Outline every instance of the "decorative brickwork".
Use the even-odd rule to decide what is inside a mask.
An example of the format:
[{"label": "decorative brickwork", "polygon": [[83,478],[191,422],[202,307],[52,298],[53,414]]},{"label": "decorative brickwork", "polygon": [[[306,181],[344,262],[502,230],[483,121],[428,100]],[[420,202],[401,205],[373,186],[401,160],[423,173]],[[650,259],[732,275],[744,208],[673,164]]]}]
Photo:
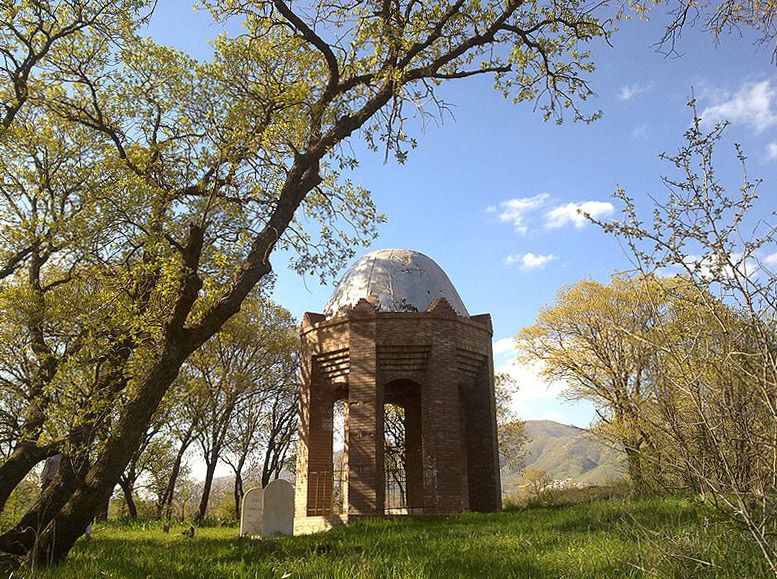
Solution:
[{"label": "decorative brickwork", "polygon": [[[314,313],[306,314],[302,325],[303,373],[297,458],[296,515],[301,530],[314,520],[331,521],[350,517],[383,515],[386,511],[384,480],[384,403],[389,403],[404,407],[406,446],[406,513],[441,514],[470,510],[488,512],[501,509],[501,496],[495,416],[491,320],[489,314],[470,317],[459,315],[444,298],[437,298],[422,312],[378,312],[372,302],[362,299],[353,307],[330,318]],[[339,509],[333,503],[334,478],[332,449],[333,405],[338,399],[347,401],[346,427],[347,483],[343,485],[345,517],[337,515]]]}]

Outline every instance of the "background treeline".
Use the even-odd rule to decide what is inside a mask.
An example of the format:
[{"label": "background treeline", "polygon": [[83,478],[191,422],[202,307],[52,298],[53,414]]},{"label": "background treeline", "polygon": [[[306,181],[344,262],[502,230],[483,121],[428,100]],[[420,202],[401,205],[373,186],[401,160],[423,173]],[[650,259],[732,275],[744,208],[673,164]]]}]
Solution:
[{"label": "background treeline", "polygon": [[[244,489],[252,484],[264,486],[286,469],[293,470],[293,451],[298,401],[298,340],[296,323],[288,311],[265,298],[251,298],[221,332],[190,359],[162,401],[139,445],[119,479],[113,498],[111,511],[118,516],[203,519],[210,511],[221,517],[237,518]],[[5,459],[12,451],[8,441],[19,435],[18,422],[13,419],[13,408],[27,402],[18,398],[23,390],[11,388],[6,380],[0,403],[3,430],[7,433],[3,453]],[[8,521],[33,504],[38,495],[38,476],[32,471],[16,488],[6,504],[5,517]],[[217,464],[229,467],[232,489],[222,489],[215,509],[208,511]],[[193,462],[206,465],[204,481],[196,482],[190,474]],[[110,505],[106,502],[97,517],[106,517]],[[228,507],[223,504],[225,490],[229,493]],[[58,444],[53,450],[65,450]]]}]

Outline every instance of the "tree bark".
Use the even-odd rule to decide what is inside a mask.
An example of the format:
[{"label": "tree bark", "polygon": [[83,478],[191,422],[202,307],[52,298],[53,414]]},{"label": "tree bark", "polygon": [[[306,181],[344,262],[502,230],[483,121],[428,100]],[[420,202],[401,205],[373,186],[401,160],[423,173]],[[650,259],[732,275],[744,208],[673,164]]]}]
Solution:
[{"label": "tree bark", "polygon": [[111,494],[103,503],[99,508],[95,516],[95,521],[107,521],[109,512]]},{"label": "tree bark", "polygon": [[235,513],[236,518],[239,522],[241,515],[241,504],[244,493],[242,471],[245,461],[245,457],[241,457],[235,468],[233,469],[235,474],[234,489]]},{"label": "tree bark", "polygon": [[170,520],[172,512],[172,506],[174,499],[177,481],[181,468],[184,454],[192,442],[191,429],[184,438],[176,456],[168,484],[159,506],[157,516],[159,519],[164,515],[167,520]]},{"label": "tree bark", "polygon": [[243,483],[241,474],[236,474],[235,477],[234,487],[235,517],[239,522],[241,515],[241,504],[243,493]]},{"label": "tree bark", "polygon": [[41,447],[33,442],[20,442],[14,449],[12,453],[0,467],[0,513],[4,508],[5,504],[13,491],[36,465],[58,451],[52,446]]},{"label": "tree bark", "polygon": [[207,463],[206,475],[203,487],[203,489],[199,505],[198,511],[194,518],[195,521],[200,521],[204,519],[206,515],[213,480],[216,466],[216,460],[213,460]]},{"label": "tree bark", "polygon": [[125,500],[127,506],[128,514],[129,518],[134,519],[138,519],[138,514],[136,505],[134,501],[132,485],[126,480],[120,479],[119,484],[124,494]]},{"label": "tree bark", "polygon": [[64,456],[55,477],[49,485],[45,488],[36,502],[13,528],[0,535],[0,551],[20,556],[26,554],[33,548],[36,538],[44,527],[62,507],[77,487],[80,479],[85,474],[87,466],[85,462],[81,468],[74,468],[73,463],[68,457]]},{"label": "tree bark", "polygon": [[634,491],[637,495],[644,495],[647,491],[647,486],[644,477],[641,461],[641,454],[639,449],[631,445],[625,445],[625,452],[627,460],[627,465],[629,476],[631,480]]}]

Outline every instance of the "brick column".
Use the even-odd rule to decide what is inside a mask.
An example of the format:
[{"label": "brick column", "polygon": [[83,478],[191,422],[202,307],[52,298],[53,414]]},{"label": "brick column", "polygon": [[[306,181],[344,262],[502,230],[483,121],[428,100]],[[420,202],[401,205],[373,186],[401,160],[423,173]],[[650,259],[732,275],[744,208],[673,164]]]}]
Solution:
[{"label": "brick column", "polygon": [[356,516],[383,515],[385,502],[383,449],[384,443],[383,408],[383,392],[376,387],[377,365],[375,335],[375,309],[367,300],[361,300],[350,313],[350,344],[351,364],[348,379],[348,403],[349,407],[348,444],[349,479],[348,483],[349,517]]},{"label": "brick column", "polygon": [[423,450],[424,476],[424,505],[426,513],[442,513],[459,512],[468,509],[467,477],[461,454],[461,439],[460,406],[458,392],[458,384],[455,312],[450,322],[442,320],[437,321],[430,354],[426,386],[422,391]]},{"label": "brick column", "polygon": [[339,512],[347,515],[348,511],[349,497],[348,487],[350,474],[349,459],[349,449],[348,445],[349,437],[349,405],[346,397],[344,407],[344,411],[343,454],[341,458],[341,465],[342,471],[340,474],[341,478],[340,499],[340,505],[338,505]]},{"label": "brick column", "polygon": [[311,383],[312,379],[311,372],[312,359],[307,351],[303,339],[303,354],[301,358],[301,377],[298,428],[298,438],[296,446],[296,464],[295,501],[295,518],[307,517],[308,493],[308,461],[309,451],[308,446],[310,439],[310,426],[311,414],[310,410],[311,392]]},{"label": "brick column", "polygon": [[328,384],[315,383],[311,385],[309,435],[307,443],[308,453],[308,468],[307,515],[312,516],[328,515],[332,512],[333,480],[333,401]]},{"label": "brick column", "polygon": [[415,395],[407,395],[404,406],[405,442],[406,494],[406,501],[412,515],[420,512],[424,505],[423,472],[422,439],[422,418],[420,392]]},{"label": "brick column", "polygon": [[469,492],[470,510],[482,512],[493,512],[501,509],[501,486],[497,440],[492,359],[490,355],[472,386],[463,390],[466,412]]}]

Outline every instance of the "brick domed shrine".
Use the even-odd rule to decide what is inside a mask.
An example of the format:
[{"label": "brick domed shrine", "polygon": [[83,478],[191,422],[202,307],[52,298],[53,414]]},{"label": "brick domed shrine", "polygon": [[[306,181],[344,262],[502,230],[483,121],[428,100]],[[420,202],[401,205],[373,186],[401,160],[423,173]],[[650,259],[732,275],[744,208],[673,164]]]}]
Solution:
[{"label": "brick domed shrine", "polygon": [[[452,283],[436,262],[418,252],[406,250],[378,250],[363,257],[344,275],[323,314],[307,312],[302,323],[302,380],[295,499],[295,533],[323,530],[353,517],[392,514],[444,514],[470,510],[488,512],[502,508],[495,415],[491,317],[487,314],[470,316]],[[402,437],[401,457],[392,454],[388,465],[384,415],[387,404],[400,410]],[[344,448],[339,471],[333,467],[334,406],[344,401]]]}]

